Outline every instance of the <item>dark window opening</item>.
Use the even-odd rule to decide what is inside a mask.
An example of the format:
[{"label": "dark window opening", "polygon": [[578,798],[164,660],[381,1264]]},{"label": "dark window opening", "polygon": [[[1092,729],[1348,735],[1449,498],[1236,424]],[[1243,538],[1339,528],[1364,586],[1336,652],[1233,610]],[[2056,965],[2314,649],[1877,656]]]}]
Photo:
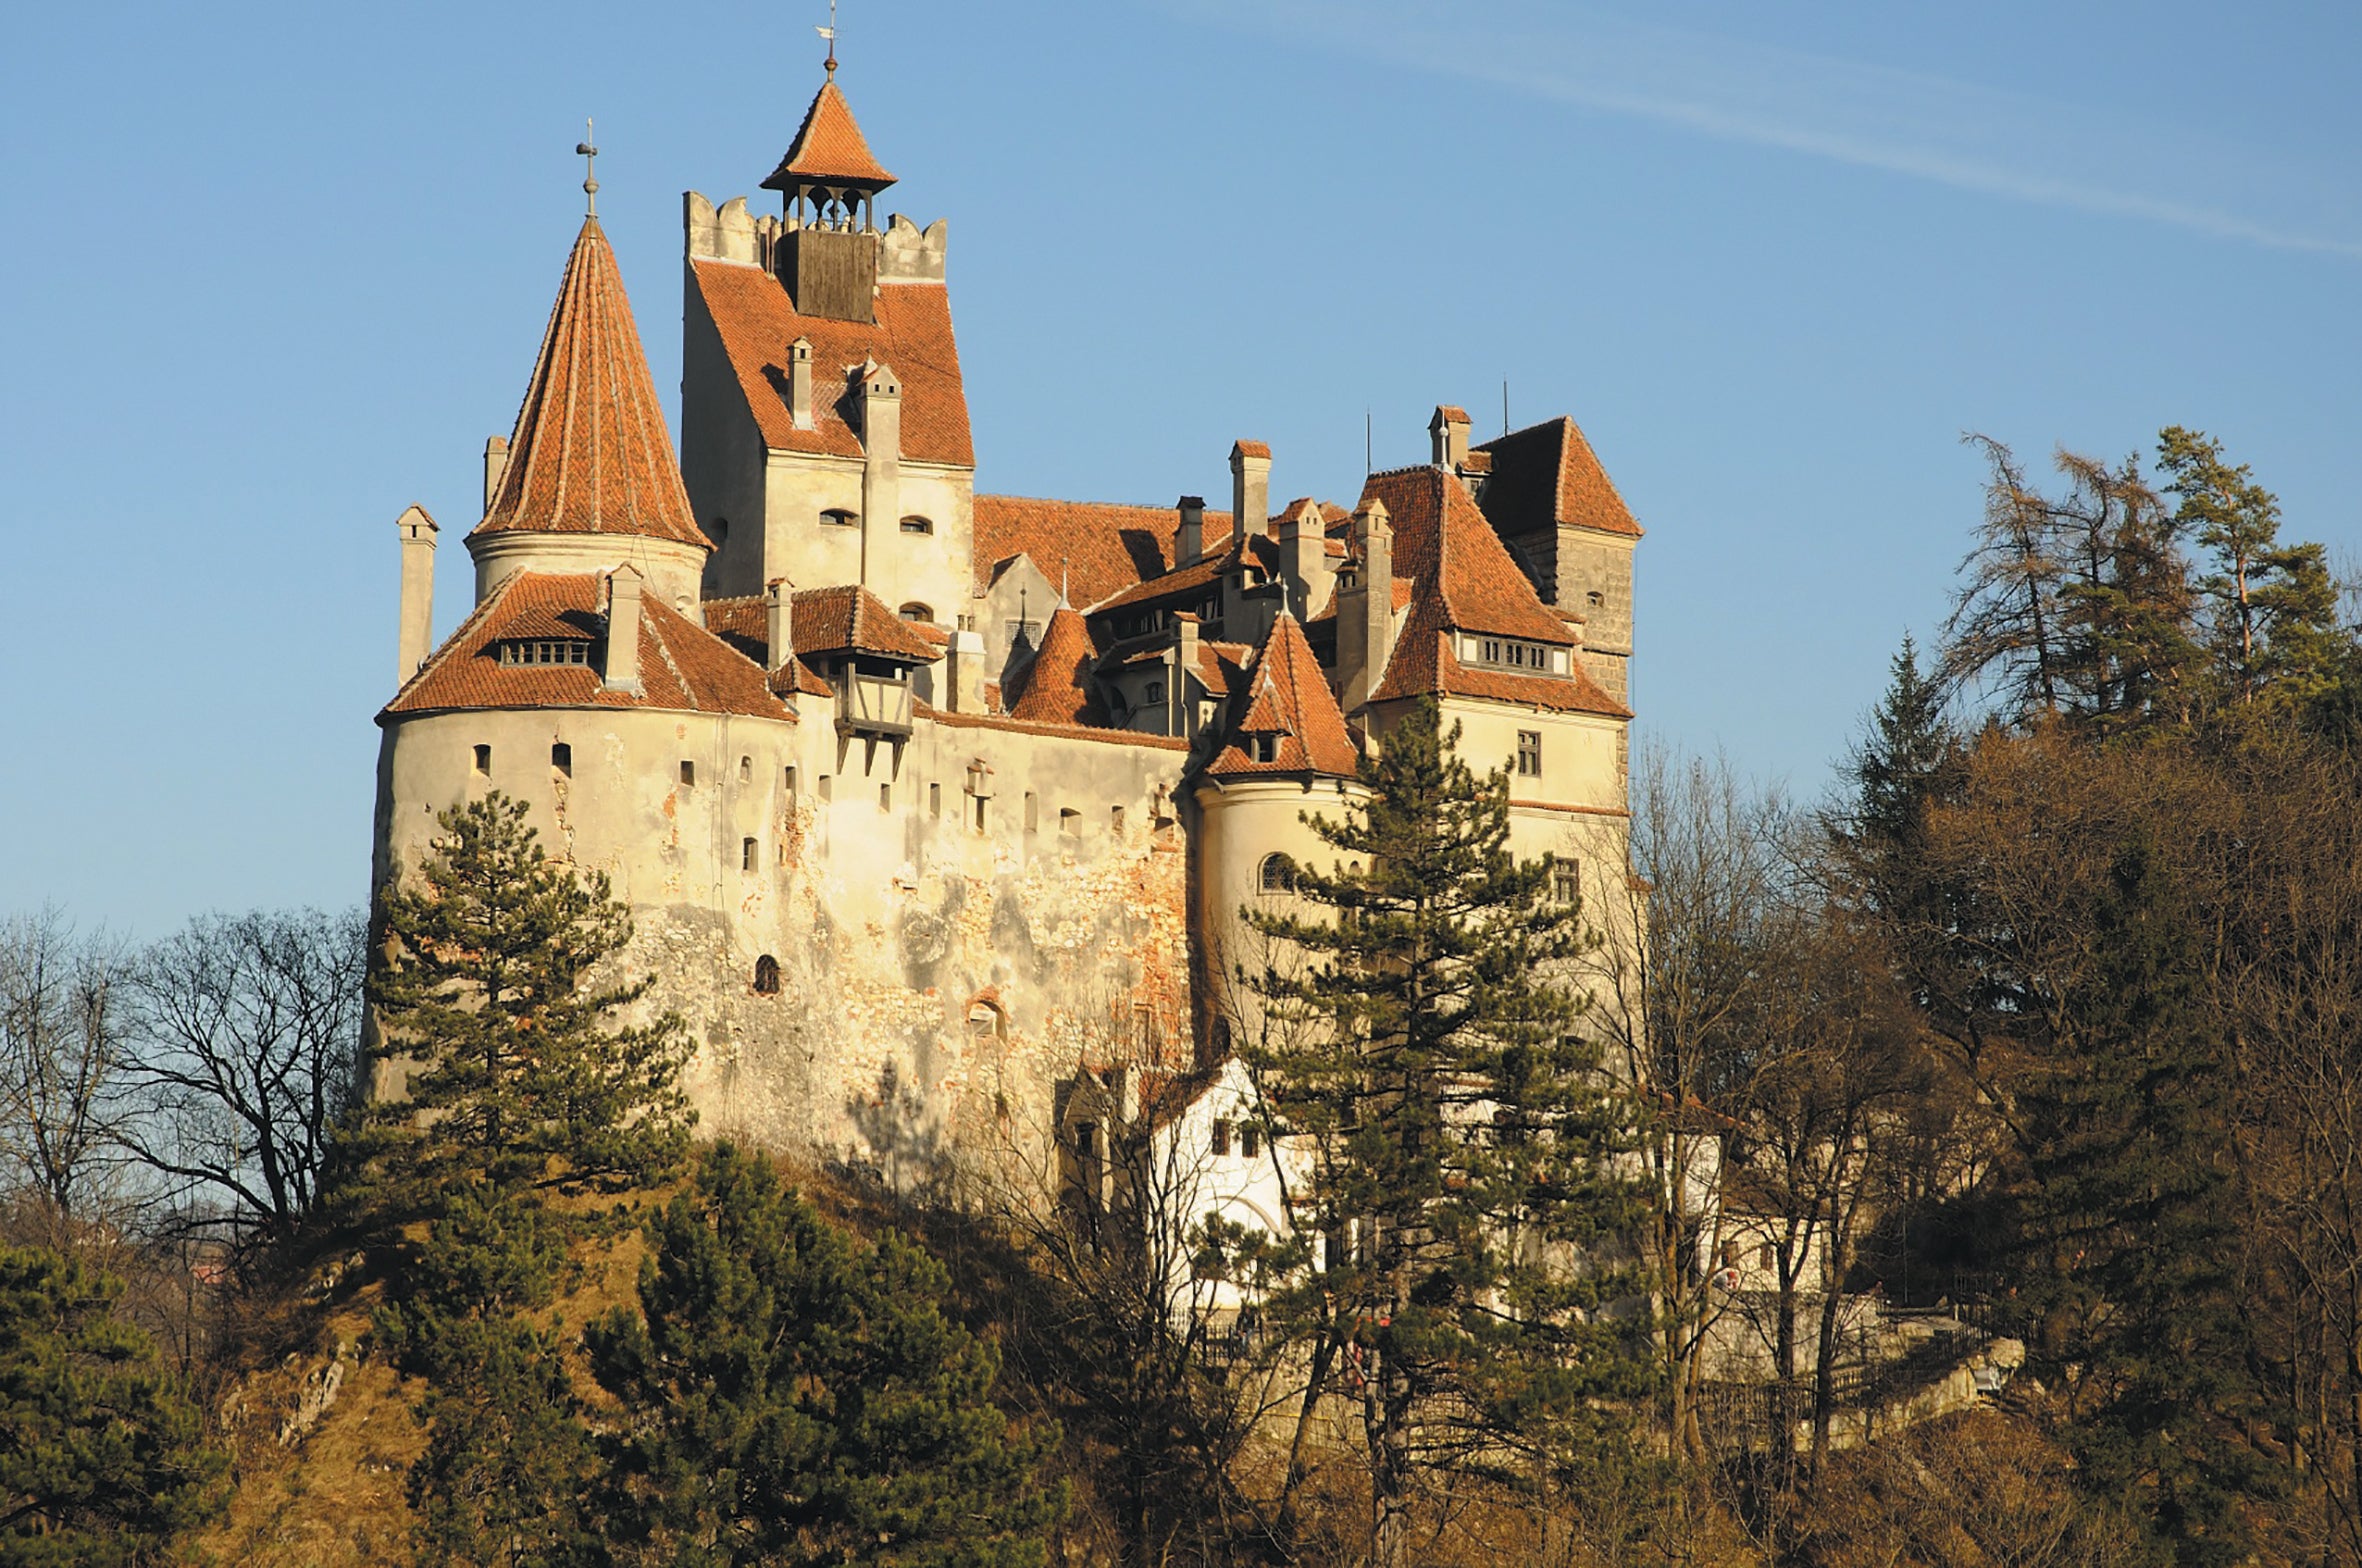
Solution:
[{"label": "dark window opening", "polygon": [[900,519],[899,526],[901,533],[917,535],[929,535],[933,533],[933,525],[931,520],[923,516],[907,515]]},{"label": "dark window opening", "polygon": [[492,748],[487,744],[478,744],[473,747],[473,770],[479,775],[488,775],[491,762]]},{"label": "dark window opening", "polygon": [[774,995],[780,991],[780,969],[777,961],[773,956],[766,954],[757,959],[753,977],[753,989],[757,994]]},{"label": "dark window opening", "polygon": [[571,777],[572,760],[570,744],[561,742],[552,744],[551,753],[551,767],[563,776]]},{"label": "dark window opening", "polygon": [[1517,731],[1515,771],[1519,776],[1538,777],[1542,773],[1541,750],[1541,736],[1539,732]]},{"label": "dark window opening", "polygon": [[1210,1153],[1215,1156],[1227,1156],[1231,1150],[1231,1122],[1218,1119],[1212,1123],[1210,1146]]},{"label": "dark window opening", "polygon": [[752,764],[751,757],[741,757],[739,772],[740,783],[751,783],[752,777]]},{"label": "dark window opening", "polygon": [[1258,1156],[1260,1149],[1260,1129],[1250,1122],[1241,1128],[1240,1139],[1240,1151],[1243,1157],[1251,1159]]},{"label": "dark window opening", "polygon": [[502,640],[497,646],[499,663],[506,666],[588,665],[591,644],[587,640],[573,639]]},{"label": "dark window opening", "polygon": [[829,509],[822,511],[820,519],[821,523],[826,526],[845,527],[857,526],[859,521],[858,514],[847,509]]},{"label": "dark window opening", "polygon": [[695,776],[695,764],[692,760],[682,759],[679,765],[679,783],[685,787],[693,787],[696,781]]},{"label": "dark window opening", "polygon": [[751,837],[742,839],[742,872],[752,872],[758,869],[758,840]]},{"label": "dark window opening", "polygon": [[932,608],[924,603],[912,602],[901,606],[897,614],[906,621],[921,623],[932,623],[935,618]]},{"label": "dark window opening", "polygon": [[941,791],[939,783],[931,782],[928,786],[928,813],[931,818],[940,816]]}]

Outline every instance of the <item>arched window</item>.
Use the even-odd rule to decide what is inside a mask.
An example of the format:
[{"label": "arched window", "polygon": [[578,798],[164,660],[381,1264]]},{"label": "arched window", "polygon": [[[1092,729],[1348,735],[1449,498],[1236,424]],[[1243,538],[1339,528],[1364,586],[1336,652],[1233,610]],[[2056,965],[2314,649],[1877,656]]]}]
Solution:
[{"label": "arched window", "polygon": [[916,601],[901,606],[897,613],[904,621],[933,623],[935,617],[931,606]]},{"label": "arched window", "polygon": [[777,960],[768,953],[758,958],[754,969],[753,988],[757,994],[774,995],[780,991],[780,972]]},{"label": "arched window", "polygon": [[849,527],[857,526],[859,522],[858,513],[838,507],[822,511],[820,518],[821,523],[828,526]]},{"label": "arched window", "polygon": [[932,535],[933,525],[930,519],[916,515],[905,515],[899,521],[900,531],[905,534],[922,535]]},{"label": "arched window", "polygon": [[1294,893],[1296,886],[1295,868],[1290,858],[1281,852],[1265,856],[1260,865],[1258,883],[1260,891],[1266,894]]}]

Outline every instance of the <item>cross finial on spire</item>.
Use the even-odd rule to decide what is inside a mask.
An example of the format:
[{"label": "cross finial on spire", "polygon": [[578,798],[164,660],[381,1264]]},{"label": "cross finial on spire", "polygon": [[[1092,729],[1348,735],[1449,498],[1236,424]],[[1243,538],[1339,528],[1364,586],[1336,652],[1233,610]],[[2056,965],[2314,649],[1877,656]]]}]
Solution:
[{"label": "cross finial on spire", "polygon": [[593,123],[592,118],[586,117],[586,135],[584,140],[577,144],[576,153],[586,159],[586,176],[582,186],[588,200],[588,216],[596,217],[595,197],[600,185],[595,177],[595,160],[598,150],[592,141]]},{"label": "cross finial on spire", "polygon": [[837,0],[830,0],[830,23],[825,27],[817,27],[816,31],[828,42],[828,51],[825,66],[826,73],[832,79],[837,66],[835,51],[837,34]]}]

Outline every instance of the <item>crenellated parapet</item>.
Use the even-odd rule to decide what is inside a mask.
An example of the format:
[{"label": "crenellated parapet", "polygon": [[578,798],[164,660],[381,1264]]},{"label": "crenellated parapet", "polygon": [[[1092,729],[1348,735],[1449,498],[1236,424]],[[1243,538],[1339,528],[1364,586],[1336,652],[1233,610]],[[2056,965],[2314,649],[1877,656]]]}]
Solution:
[{"label": "crenellated parapet", "polygon": [[[793,218],[751,213],[745,197],[733,197],[717,206],[699,192],[684,192],[685,252],[689,260],[715,260],[772,269],[782,237],[806,227]],[[883,230],[860,231],[876,248],[876,278],[879,283],[943,283],[946,278],[947,222],[941,218],[923,229],[905,215],[895,213]]]}]

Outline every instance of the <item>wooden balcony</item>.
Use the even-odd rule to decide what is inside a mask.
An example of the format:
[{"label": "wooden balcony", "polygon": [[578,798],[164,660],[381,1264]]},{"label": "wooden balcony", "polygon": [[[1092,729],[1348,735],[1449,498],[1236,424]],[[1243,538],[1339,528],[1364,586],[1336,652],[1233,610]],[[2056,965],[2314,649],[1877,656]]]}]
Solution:
[{"label": "wooden balcony", "polygon": [[906,674],[887,676],[862,673],[848,668],[839,672],[834,679],[838,702],[836,724],[840,733],[905,740],[913,733],[912,691]]}]

